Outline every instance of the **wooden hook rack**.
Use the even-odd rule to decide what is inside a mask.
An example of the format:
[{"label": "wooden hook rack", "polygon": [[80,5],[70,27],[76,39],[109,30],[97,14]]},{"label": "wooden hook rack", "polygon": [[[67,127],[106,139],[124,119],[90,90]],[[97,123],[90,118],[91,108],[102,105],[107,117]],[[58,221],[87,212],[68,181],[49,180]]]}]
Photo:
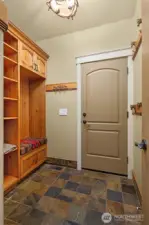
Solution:
[{"label": "wooden hook rack", "polygon": [[137,115],[142,116],[142,103],[138,103],[135,105],[131,105],[130,107],[132,111],[133,116],[134,115]]},{"label": "wooden hook rack", "polygon": [[56,92],[65,91],[76,90],[77,88],[77,83],[75,82],[71,82],[73,83],[66,83],[54,84],[46,85],[46,92]]}]

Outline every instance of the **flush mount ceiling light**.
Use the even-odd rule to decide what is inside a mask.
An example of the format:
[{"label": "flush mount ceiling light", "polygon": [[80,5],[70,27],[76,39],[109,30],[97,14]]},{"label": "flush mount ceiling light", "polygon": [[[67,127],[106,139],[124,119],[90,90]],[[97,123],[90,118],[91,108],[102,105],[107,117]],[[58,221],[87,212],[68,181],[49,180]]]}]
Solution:
[{"label": "flush mount ceiling light", "polygon": [[79,6],[78,0],[48,0],[47,3],[49,11],[50,9],[59,16],[65,18],[69,18],[67,19],[71,18],[74,19],[72,18],[76,15],[77,11],[77,10]]}]

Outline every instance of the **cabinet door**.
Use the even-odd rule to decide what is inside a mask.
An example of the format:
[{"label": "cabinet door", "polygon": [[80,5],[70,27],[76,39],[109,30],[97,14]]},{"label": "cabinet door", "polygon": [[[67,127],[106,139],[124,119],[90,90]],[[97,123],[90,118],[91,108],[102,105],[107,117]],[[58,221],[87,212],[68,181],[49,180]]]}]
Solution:
[{"label": "cabinet door", "polygon": [[20,61],[21,65],[26,67],[32,70],[33,69],[34,53],[30,48],[25,45],[26,44],[21,43],[20,46]]},{"label": "cabinet door", "polygon": [[22,161],[21,159],[21,177],[25,176],[26,175],[35,168],[38,163],[38,154],[30,154],[26,157],[23,157]]},{"label": "cabinet door", "polygon": [[37,54],[37,61],[38,71],[40,74],[40,75],[45,77],[46,75],[46,61],[39,56]]}]

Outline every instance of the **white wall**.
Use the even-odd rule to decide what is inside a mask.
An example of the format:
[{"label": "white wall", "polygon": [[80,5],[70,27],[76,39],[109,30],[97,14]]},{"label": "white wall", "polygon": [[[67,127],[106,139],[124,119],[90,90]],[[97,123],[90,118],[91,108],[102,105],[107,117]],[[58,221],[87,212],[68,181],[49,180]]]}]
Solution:
[{"label": "white wall", "polygon": [[[129,20],[120,21],[116,23],[112,23],[99,27],[94,28],[65,35],[56,37],[51,39],[44,40],[37,42],[45,51],[49,53],[50,57],[48,64],[47,84],[53,83],[66,82],[76,81],[76,71],[75,58],[81,56],[93,54],[116,49],[120,49],[130,47],[130,44],[133,39],[134,35],[134,31],[133,27],[134,23],[133,19],[127,19]],[[76,90],[71,92],[57,93],[47,93],[47,126],[48,148],[48,156],[53,157],[71,160],[76,160],[76,123],[77,119],[76,112]],[[59,117],[58,110],[60,107],[64,107],[68,108],[68,117]]]}]

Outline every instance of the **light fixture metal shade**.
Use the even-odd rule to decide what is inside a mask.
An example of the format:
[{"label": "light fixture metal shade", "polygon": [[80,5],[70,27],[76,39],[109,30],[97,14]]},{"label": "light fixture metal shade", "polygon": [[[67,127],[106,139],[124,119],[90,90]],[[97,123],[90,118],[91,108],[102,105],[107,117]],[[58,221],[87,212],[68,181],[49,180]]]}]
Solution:
[{"label": "light fixture metal shade", "polygon": [[48,9],[51,10],[59,16],[63,18],[69,18],[67,19],[72,18],[72,20],[75,15],[76,15],[77,11],[77,10],[79,6],[78,0],[48,0],[47,3]]}]

